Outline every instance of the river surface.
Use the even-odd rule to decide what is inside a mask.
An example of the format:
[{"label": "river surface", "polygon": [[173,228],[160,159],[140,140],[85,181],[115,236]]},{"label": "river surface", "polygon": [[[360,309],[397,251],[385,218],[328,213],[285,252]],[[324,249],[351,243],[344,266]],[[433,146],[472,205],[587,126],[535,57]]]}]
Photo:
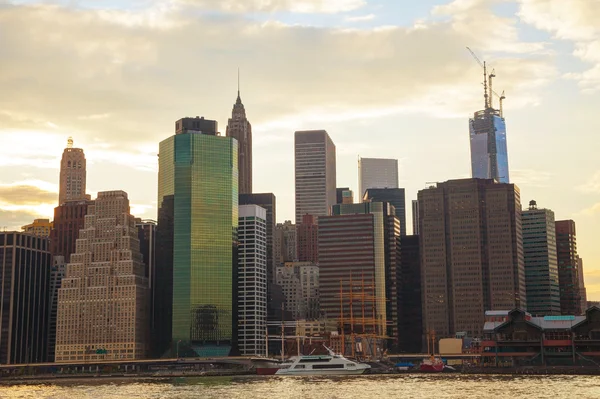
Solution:
[{"label": "river surface", "polygon": [[171,399],[209,398],[278,399],[286,398],[301,399],[337,398],[341,399],[358,398],[436,398],[490,398],[494,399],[507,398],[513,399],[524,398],[575,398],[579,399],[600,398],[600,376],[524,376],[446,375],[413,375],[334,377],[215,377],[177,378],[170,381],[152,381],[136,382],[126,381],[112,382],[96,379],[72,382],[62,382],[55,384],[0,387],[0,399],[24,398],[39,399],[45,398],[60,399],[114,399],[118,398]]}]

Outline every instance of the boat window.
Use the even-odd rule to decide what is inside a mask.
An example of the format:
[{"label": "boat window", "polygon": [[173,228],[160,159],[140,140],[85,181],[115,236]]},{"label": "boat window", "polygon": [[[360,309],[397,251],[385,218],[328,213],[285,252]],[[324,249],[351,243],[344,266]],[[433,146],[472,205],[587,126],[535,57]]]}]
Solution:
[{"label": "boat window", "polygon": [[304,358],[300,360],[300,363],[311,363],[326,362],[330,362],[331,360],[331,358]]},{"label": "boat window", "polygon": [[305,365],[297,365],[293,368],[296,369],[305,369]]},{"label": "boat window", "polygon": [[316,364],[318,365],[313,365],[312,369],[343,369],[345,365],[341,364]]}]

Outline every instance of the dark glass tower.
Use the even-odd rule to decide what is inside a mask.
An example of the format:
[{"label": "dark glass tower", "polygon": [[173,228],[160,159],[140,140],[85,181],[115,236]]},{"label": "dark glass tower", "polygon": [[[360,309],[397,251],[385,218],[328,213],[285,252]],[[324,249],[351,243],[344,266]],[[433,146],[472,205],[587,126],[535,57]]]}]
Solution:
[{"label": "dark glass tower", "polygon": [[238,141],[238,156],[239,178],[239,194],[252,194],[252,130],[251,125],[246,116],[245,109],[240,97],[239,87],[238,94],[236,102],[233,107],[232,116],[228,121],[226,132],[226,136],[234,138]]},{"label": "dark glass tower", "polygon": [[[171,347],[172,355],[185,356],[227,356],[236,344],[235,318],[234,269],[236,265],[238,214],[238,146],[235,138],[218,136],[216,122],[197,118],[184,118],[176,123],[177,134],[160,143],[158,196],[159,212],[158,238],[169,237],[169,197],[172,196],[172,252],[172,328]],[[158,256],[157,261],[165,262],[164,268],[169,269],[169,258]],[[188,126],[184,130],[179,126]],[[157,264],[157,269],[164,266]]]},{"label": "dark glass tower", "polygon": [[366,190],[363,194],[363,202],[387,202],[394,206],[395,210],[395,214],[398,218],[400,222],[400,227],[401,235],[403,236],[407,234],[406,229],[406,220],[405,197],[405,188],[371,188]]}]

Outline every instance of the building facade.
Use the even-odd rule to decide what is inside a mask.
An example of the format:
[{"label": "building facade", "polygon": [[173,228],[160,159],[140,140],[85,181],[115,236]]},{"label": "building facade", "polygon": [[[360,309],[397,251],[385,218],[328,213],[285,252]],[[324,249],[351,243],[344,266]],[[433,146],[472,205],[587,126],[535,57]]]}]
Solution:
[{"label": "building facade", "polygon": [[419,205],[418,200],[412,200],[412,219],[413,235],[419,235]]},{"label": "building facade", "polygon": [[239,89],[238,95],[232,111],[232,117],[228,120],[228,124],[226,130],[226,136],[231,137],[236,139],[238,143],[238,148],[239,194],[252,194],[252,130],[251,125],[246,116],[245,108],[241,100]]},{"label": "building facade", "polygon": [[485,310],[509,309],[517,307],[527,308],[526,296],[520,197],[519,188],[510,184],[498,184],[489,179],[462,179],[439,183],[418,193],[419,208],[423,325],[423,333],[435,332],[437,338],[454,337],[457,332],[464,332],[469,336],[480,336]]},{"label": "building facade", "polygon": [[77,241],[76,252],[72,255],[58,293],[58,311],[56,333],[56,362],[135,359],[142,359],[148,356],[149,346],[149,290],[134,217],[129,212],[129,199],[124,191],[107,191],[99,193],[93,205],[89,207],[84,226]]},{"label": "building facade", "polygon": [[296,225],[287,219],[284,223],[279,223],[276,225],[273,240],[273,248],[275,269],[285,262],[292,262],[298,260],[297,249],[297,232]]},{"label": "building facade", "polygon": [[400,353],[422,353],[423,349],[422,312],[421,289],[421,277],[419,239],[419,235],[401,236],[400,250],[401,250],[399,273],[398,294],[399,301],[398,310],[398,326],[399,338],[398,349]]},{"label": "building facade", "polygon": [[89,199],[86,195],[86,159],[82,148],[73,148],[73,139],[69,137],[67,147],[64,149],[61,161],[60,171],[59,194],[59,206],[68,201],[76,201]]},{"label": "building facade", "polygon": [[555,315],[560,315],[560,298],[558,268],[556,245],[556,235],[554,213],[548,209],[538,209],[536,202],[531,201],[528,209],[522,212],[522,222],[526,291],[528,312],[536,316]]},{"label": "building facade", "polygon": [[576,237],[576,226],[573,220],[556,221],[556,234],[560,298],[561,314],[570,315],[577,315],[581,310],[581,296],[579,284],[578,267],[578,261]]},{"label": "building facade", "polygon": [[498,111],[489,107],[485,110],[477,111],[469,121],[471,158],[472,178],[487,179],[492,179],[502,183],[510,183],[509,172],[508,157],[505,120]]},{"label": "building facade", "polygon": [[587,291],[585,285],[583,267],[583,259],[578,256],[578,272],[579,284],[581,303],[581,314],[584,314],[588,307],[587,304]]},{"label": "building facade", "polygon": [[239,222],[238,237],[239,241],[238,252],[237,284],[238,330],[238,347],[241,355],[264,355],[266,350],[265,336],[267,325],[267,263],[266,210],[256,205],[241,205],[239,209]]},{"label": "building facade", "polygon": [[52,256],[52,266],[50,274],[50,293],[48,327],[48,338],[47,343],[48,353],[47,359],[50,363],[55,361],[56,335],[56,329],[58,313],[58,294],[62,283],[62,279],[66,276],[66,262],[64,256]]},{"label": "building facade", "polygon": [[286,310],[292,313],[294,320],[313,320],[318,319],[320,314],[319,289],[319,267],[311,262],[288,262],[277,268],[277,272],[276,277],[278,285],[281,286],[286,298]]},{"label": "building facade", "polygon": [[[217,122],[200,118],[185,118],[176,122],[176,134],[162,141],[159,150],[159,172],[158,187],[159,221],[157,232],[162,239],[164,233],[169,242],[168,226],[163,231],[161,224],[164,220],[167,226],[172,219],[172,237],[173,249],[165,248],[166,253],[172,252],[172,259],[160,257],[162,264],[156,266],[166,271],[172,269],[172,313],[171,354],[181,357],[214,356],[227,356],[235,347],[235,333],[236,325],[234,300],[234,270],[237,266],[238,193],[237,141],[230,137],[217,136]],[[168,286],[160,292],[169,291]]]},{"label": "building facade", "polygon": [[333,142],[325,130],[315,130],[311,131],[295,131],[295,205],[296,225],[301,223],[303,215],[308,214],[319,217],[329,215],[331,206],[336,204],[336,150]]},{"label": "building facade", "polygon": [[337,188],[336,191],[336,204],[350,204],[354,203],[354,192],[347,187],[343,187],[345,188]]},{"label": "building facade", "polygon": [[51,258],[48,239],[20,232],[0,232],[0,364],[13,364],[38,363],[47,361],[47,345],[50,290],[50,278]]},{"label": "building facade", "polygon": [[398,188],[398,159],[368,158],[359,158],[358,163],[359,187],[359,195],[361,199],[364,195],[366,190],[374,188]]},{"label": "building facade", "polygon": [[75,252],[76,241],[79,235],[79,231],[83,229],[88,207],[94,202],[90,200],[82,200],[80,201],[69,201],[62,204],[54,209],[54,219],[50,237],[51,251],[53,256],[60,256],[64,257],[66,263],[69,263],[71,254]]},{"label": "building facade", "polygon": [[297,231],[298,253],[297,260],[301,262],[311,262],[318,264],[319,257],[318,246],[318,230],[317,219],[315,216],[306,214],[302,218],[302,223],[297,226]]},{"label": "building facade", "polygon": [[398,218],[400,222],[401,236],[407,235],[406,222],[405,188],[368,188],[363,194],[363,202],[387,202],[394,206],[395,210],[395,214]]},{"label": "building facade", "polygon": [[29,234],[41,237],[49,238],[53,225],[53,223],[48,219],[35,219],[33,223],[23,226],[22,227],[22,231]]}]

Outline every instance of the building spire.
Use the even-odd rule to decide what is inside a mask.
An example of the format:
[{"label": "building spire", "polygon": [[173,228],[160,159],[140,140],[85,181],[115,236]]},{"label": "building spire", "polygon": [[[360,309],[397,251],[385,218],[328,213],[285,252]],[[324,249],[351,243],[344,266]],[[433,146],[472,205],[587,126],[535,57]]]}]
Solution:
[{"label": "building spire", "polygon": [[237,97],[236,104],[241,104],[240,89],[240,70],[238,66],[238,84]]}]

